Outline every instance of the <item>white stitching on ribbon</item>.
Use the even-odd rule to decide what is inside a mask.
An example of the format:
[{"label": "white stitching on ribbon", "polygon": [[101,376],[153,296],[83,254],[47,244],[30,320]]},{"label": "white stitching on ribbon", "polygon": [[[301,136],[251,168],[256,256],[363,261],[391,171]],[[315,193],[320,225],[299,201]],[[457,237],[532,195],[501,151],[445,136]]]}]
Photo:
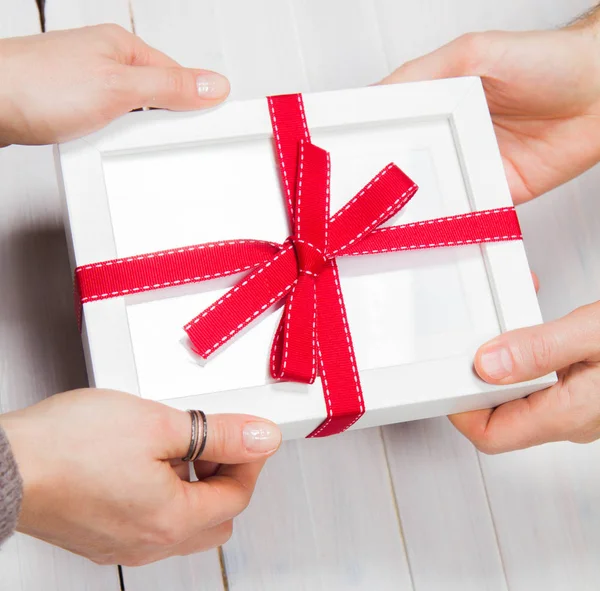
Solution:
[{"label": "white stitching on ribbon", "polygon": [[[118,259],[85,265],[77,268],[81,271],[110,266],[140,260],[156,258],[175,254],[207,249],[229,245],[240,245],[250,243],[256,243],[265,244],[264,241],[256,240],[233,240],[229,241],[222,241],[209,243],[187,247],[156,252],[148,254],[132,256],[126,258]],[[265,243],[280,248],[279,244],[272,242]]]},{"label": "white stitching on ribbon", "polygon": [[287,197],[289,210],[293,211],[293,203],[290,186],[285,164],[277,120],[273,100],[270,96],[268,99],[269,107],[271,112],[273,128],[275,133],[275,138],[277,146],[281,168],[283,175],[283,179]]},{"label": "white stitching on ribbon", "polygon": [[332,252],[330,256],[335,256],[339,253],[347,248],[357,241],[358,241],[375,226],[384,218],[388,215],[391,210],[397,208],[402,208],[407,201],[411,198],[417,188],[417,185],[413,185],[400,196],[396,199],[392,205],[391,205],[374,220],[361,232],[354,238],[344,245]]},{"label": "white stitching on ribbon", "polygon": [[[348,350],[350,356],[354,382],[359,403],[360,415],[342,430],[346,430],[351,426],[364,414],[364,401],[359,381],[355,354],[353,349],[344,305],[338,275],[337,267],[334,263],[332,268],[335,285],[341,312],[342,319]],[[328,407],[328,418],[317,430],[312,433],[313,438],[317,436],[330,424],[332,418],[330,414],[332,410],[331,405],[329,390],[325,373],[323,369],[322,358],[320,347],[318,347],[322,380],[325,387],[327,407]]]},{"label": "white stitching on ribbon", "polygon": [[443,242],[437,243],[431,243],[396,247],[392,248],[374,249],[357,252],[348,253],[342,256],[357,256],[361,255],[403,251],[408,250],[414,250],[428,248],[433,248],[445,246],[452,246],[488,243],[520,239],[522,235],[503,235],[505,236],[486,237],[479,239]]},{"label": "white stitching on ribbon", "polygon": [[396,166],[392,163],[390,163],[371,180],[364,188],[349,201],[339,210],[331,217],[331,223],[340,216],[356,201],[367,191],[376,183],[387,174],[387,172]]}]

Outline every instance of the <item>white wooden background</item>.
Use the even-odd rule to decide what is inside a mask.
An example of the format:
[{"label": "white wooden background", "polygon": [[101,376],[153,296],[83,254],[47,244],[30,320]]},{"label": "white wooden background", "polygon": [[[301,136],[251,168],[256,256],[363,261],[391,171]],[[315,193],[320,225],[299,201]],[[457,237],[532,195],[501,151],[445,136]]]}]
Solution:
[{"label": "white wooden background", "polygon": [[[324,590],[597,591],[600,587],[600,443],[584,446],[555,444],[495,457],[482,456],[442,418],[351,433],[328,440],[289,442],[266,467],[250,509],[238,520],[233,539],[218,551],[122,571],[126,591],[267,591]],[[260,97],[266,94],[360,86],[377,80],[400,63],[428,51],[468,30],[544,28],[562,24],[594,3],[590,0],[305,0],[45,0],[47,30],[105,22],[120,23],[184,64],[221,70],[231,78],[234,98]],[[0,149],[0,410],[6,411],[28,405],[54,392],[84,384],[83,360],[71,315],[70,279],[50,147]],[[600,297],[600,169],[595,169],[537,202],[519,208],[529,254],[542,283],[540,299],[547,320]],[[121,585],[117,568],[100,566],[19,534],[0,550],[0,591],[118,591]],[[40,21],[34,0],[0,0],[0,36],[39,33]]]}]

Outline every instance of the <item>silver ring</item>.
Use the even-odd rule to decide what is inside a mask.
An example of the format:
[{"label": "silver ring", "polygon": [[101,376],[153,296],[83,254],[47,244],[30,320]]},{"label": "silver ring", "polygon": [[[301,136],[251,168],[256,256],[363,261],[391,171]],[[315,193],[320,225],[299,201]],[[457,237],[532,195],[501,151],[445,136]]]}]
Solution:
[{"label": "silver ring", "polygon": [[[190,414],[191,420],[191,437],[188,452],[182,460],[184,462],[193,462],[197,460],[203,452],[205,448],[207,439],[207,422],[205,413],[201,410],[190,410],[186,411]],[[202,420],[202,425],[200,428],[200,417]]]}]

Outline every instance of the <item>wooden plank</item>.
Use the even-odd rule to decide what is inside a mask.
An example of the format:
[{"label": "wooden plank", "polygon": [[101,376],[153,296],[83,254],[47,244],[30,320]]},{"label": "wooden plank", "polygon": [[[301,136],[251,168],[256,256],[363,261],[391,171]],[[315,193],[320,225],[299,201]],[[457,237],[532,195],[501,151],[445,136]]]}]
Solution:
[{"label": "wooden plank", "polygon": [[120,591],[120,584],[116,567],[100,567],[85,559],[25,535],[17,535],[12,537],[0,552],[0,591],[71,591]]},{"label": "wooden plank", "polygon": [[[0,316],[0,411],[5,412],[33,404],[48,395],[85,384],[85,376],[79,338],[73,319],[70,275],[51,147],[11,147],[0,150],[0,176],[2,180],[2,215],[0,221]],[[118,591],[119,585],[117,569],[113,567],[99,567],[84,559],[19,533],[0,550],[0,591],[37,591],[42,588],[46,591]],[[32,27],[18,27],[15,32],[21,34],[34,32]],[[37,14],[32,14],[38,27]]]},{"label": "wooden plank", "polygon": [[[291,22],[291,12],[288,3],[273,3],[268,0],[221,2],[192,2],[188,0],[176,0],[169,4],[169,11],[165,11],[162,5],[142,0],[131,0],[136,32],[149,43],[168,54],[184,66],[205,68],[218,71],[228,76],[232,87],[231,98],[249,99],[276,93],[294,92],[306,89],[307,83],[297,46],[297,39],[292,28],[272,26],[273,22]],[[256,18],[260,14],[269,18]]]},{"label": "wooden plank", "polygon": [[568,443],[552,444],[510,454],[491,457],[482,455],[482,463],[510,590],[515,591],[562,591],[566,589],[581,591],[597,591],[600,577],[600,476],[597,467],[600,463],[600,441],[583,447]]},{"label": "wooden plank", "polygon": [[311,91],[318,91],[363,86],[375,82],[383,77],[389,71],[376,14],[372,0],[329,0],[325,2],[319,0],[288,0],[291,7]]},{"label": "wooden plank", "polygon": [[445,418],[441,418],[386,427],[383,432],[410,564],[416,591],[444,589],[466,591],[506,591],[507,587],[482,477],[474,448],[463,438],[457,435],[453,428]]},{"label": "wooden plank", "polygon": [[20,1],[17,6],[12,0],[0,0],[0,38],[35,34],[40,32],[40,22],[38,10],[34,0]]},{"label": "wooden plank", "polygon": [[184,66],[210,69],[227,74],[227,68],[220,38],[216,3],[211,1],[195,2],[191,0],[170,0],[168,10],[164,10],[164,4],[157,2],[148,2],[144,0],[132,0],[132,13],[136,32],[148,43],[167,54]]},{"label": "wooden plank", "polygon": [[[163,3],[131,0],[131,25],[136,33],[148,43],[166,53],[183,65],[224,71],[224,62],[218,39],[215,11],[215,6],[210,2],[183,2],[179,0],[170,1],[167,11]],[[147,566],[135,568],[123,568],[123,578],[127,591],[161,591],[167,588],[171,591],[188,591],[192,589],[200,591],[217,591],[224,588],[220,561],[218,551],[213,550],[207,552],[186,557],[175,557]]]},{"label": "wooden plank", "polygon": [[[132,591],[138,589],[146,591],[161,590],[168,587],[174,591],[192,589],[215,591],[222,588],[222,578],[217,550],[187,558],[176,557],[168,560],[138,568],[123,568],[123,575],[127,590]],[[111,0],[107,2],[88,4],[83,4],[75,0],[46,0],[46,26],[47,30],[111,22],[119,24],[130,30],[135,30],[133,15],[127,0]],[[148,2],[147,5],[152,14],[174,14],[170,11],[164,11],[164,5]],[[143,27],[143,21],[141,36],[152,37],[148,30]]]},{"label": "wooden plank", "polygon": [[45,22],[47,31],[61,29],[73,28],[104,23],[116,23],[127,29],[131,29],[129,5],[128,0],[106,0],[91,2],[82,2],[78,0],[45,0]]},{"label": "wooden plank", "polygon": [[2,302],[0,316],[3,325],[0,337],[3,358],[1,401],[3,410],[13,410],[30,405],[58,391],[71,389],[85,384],[86,379],[78,331],[73,319],[72,285],[51,147],[12,146],[0,151],[3,186],[2,195],[3,213],[0,219],[0,262],[1,284],[11,288],[2,290]]},{"label": "wooden plank", "polygon": [[373,588],[379,590],[413,589],[411,582],[393,500],[379,429],[370,429],[360,432],[353,432],[329,439],[288,442],[267,465],[250,508],[239,518],[233,539],[223,548],[230,590],[234,591],[317,590],[348,590]]},{"label": "wooden plank", "polygon": [[[377,2],[379,19],[375,22],[365,1],[356,4],[328,2],[323,12],[316,12],[321,7],[313,0],[278,6],[282,21],[273,23],[282,37],[293,39],[297,36],[303,49],[301,59],[291,54],[294,74],[285,79],[286,90],[323,89],[363,84],[374,80],[386,73],[385,58],[391,66],[416,56],[469,29],[540,27],[566,20],[591,3],[578,0],[569,3],[532,0],[525,2],[510,1],[497,6],[478,3],[474,0],[458,0],[450,5],[442,0],[410,4],[384,0]],[[537,450],[495,458],[481,458],[511,589],[564,588],[591,589],[592,576],[599,576],[592,560],[597,554],[597,498],[594,493],[599,487],[584,466],[599,465],[594,446],[573,449],[568,445],[553,465],[551,458],[536,454],[562,446],[548,446]],[[357,563],[368,572],[377,563],[376,541],[363,558],[349,546],[333,551],[325,561],[318,554],[314,540],[329,537],[334,545],[339,542],[336,532],[343,531],[338,524],[327,522],[328,515],[337,515],[337,519],[350,521],[349,516],[365,491],[348,501],[346,512],[330,513],[330,497],[325,504],[316,494],[341,474],[340,486],[349,484],[348,474],[336,468],[354,459],[348,452],[354,444],[346,443],[345,448],[328,456],[316,441],[314,454],[322,457],[312,458],[301,442],[287,445],[267,469],[261,481],[259,491],[249,512],[240,519],[234,539],[225,548],[225,557],[234,589],[269,588],[256,586],[266,582],[282,589],[294,574],[293,584],[300,585],[313,579],[317,588],[345,589],[344,569],[331,575],[329,564],[339,564],[345,559],[347,569],[355,568]],[[459,547],[458,566],[463,570],[471,567],[463,555],[473,547],[464,541],[469,534],[482,540],[489,551],[476,571],[484,590],[497,582],[497,552],[489,542],[489,514],[486,519],[481,493],[481,481],[474,470],[473,451],[471,447],[461,448],[462,440],[441,420],[385,429],[389,457],[397,457],[408,474],[401,476],[398,462],[392,462],[401,515],[408,541],[408,551],[417,589],[438,588],[470,588],[460,585],[470,573],[462,572],[443,554]],[[281,67],[287,54],[275,56],[276,63],[243,62],[243,47],[257,60],[273,54],[261,25],[257,24],[261,33],[247,43],[242,34],[246,28],[250,36],[255,21],[266,22],[261,13],[254,17],[248,12],[234,31],[241,37],[235,45],[233,39],[211,53],[210,47],[201,54],[191,54],[189,63],[185,45],[205,43],[196,37],[213,40],[213,31],[219,31],[219,39],[229,29],[223,15],[230,18],[243,9],[234,2],[224,8],[213,3],[206,9],[210,18],[200,21],[171,17],[178,6],[185,9],[185,2],[174,2],[167,12],[157,3],[134,1],[134,8],[152,7],[156,18],[150,24],[162,35],[161,48],[168,51],[171,45],[182,63],[221,70],[232,78],[235,97],[255,96],[278,91],[265,72]],[[547,315],[558,315],[569,309],[570,303],[560,295],[568,283],[577,303],[590,298],[587,288],[564,279],[578,273],[577,266],[587,273],[587,281],[598,278],[598,266],[593,260],[569,257],[564,251],[598,248],[597,235],[589,225],[571,225],[572,232],[581,234],[581,241],[575,249],[571,238],[561,241],[564,248],[558,253],[566,262],[559,265],[563,274],[557,272],[554,257],[542,256],[547,242],[539,242],[524,223],[530,255],[539,249],[541,263],[547,270],[536,268],[542,277],[542,304]],[[426,515],[428,509],[451,524],[441,539],[435,539],[433,556],[427,561],[427,541],[432,539],[431,524],[436,522]],[[536,511],[517,487],[523,478],[531,485],[529,492],[542,496],[544,510]],[[307,469],[310,494],[295,491],[286,484],[286,476],[292,483],[301,484],[294,476],[302,468]],[[281,528],[271,514],[278,499],[286,499],[275,513],[288,521],[297,509],[300,517],[297,524]],[[127,580],[141,589],[164,588],[142,586],[164,573],[158,566],[148,568],[148,578],[135,581],[133,574]],[[419,480],[428,476],[423,472],[444,458],[445,472],[435,482]],[[272,561],[261,552],[262,541],[277,534],[284,537],[275,547]],[[598,218],[589,201],[577,202],[573,209],[589,220]],[[550,209],[532,215],[533,224],[543,225],[539,220],[561,219],[561,213]],[[382,452],[369,440],[355,446],[369,451],[367,462],[373,457],[377,466]],[[428,437],[413,436],[396,439],[395,432],[411,428],[423,431]],[[190,568],[190,559],[176,559],[168,565],[177,573]],[[565,468],[569,468],[570,497],[559,487]],[[315,526],[303,524],[302,515],[308,521],[314,513],[325,519]],[[285,26],[285,10],[297,11],[297,21]],[[463,503],[449,502],[441,508],[436,504],[460,494],[462,486]],[[177,583],[198,589],[198,583],[188,575]],[[382,30],[381,44],[372,44],[372,31]],[[447,518],[444,514],[457,509],[465,520]],[[568,525],[573,514],[575,522],[561,541],[560,530]],[[263,68],[254,85],[251,78],[257,63]],[[475,514],[463,508],[466,501],[476,504]],[[540,470],[543,489],[535,482],[535,468]],[[399,474],[407,484],[408,492],[400,491]],[[390,566],[382,560],[378,567],[384,574]],[[481,517],[483,527],[471,521],[474,514]],[[150,43],[153,35],[146,36],[135,18],[139,31]],[[541,578],[539,573],[545,569],[554,575]],[[534,530],[541,532],[535,540],[527,534]],[[447,571],[436,568],[436,564],[450,565]],[[284,567],[279,571],[277,557],[282,557]],[[102,10],[110,3],[103,3],[91,10]],[[443,22],[443,27],[431,27],[432,22]],[[271,499],[271,504],[260,505],[263,498]],[[438,492],[434,487],[449,486],[447,490]],[[359,437],[363,434],[353,433],[343,437]],[[432,571],[441,575],[437,580],[431,575]],[[370,586],[370,581],[365,581],[361,589]],[[376,55],[381,53],[385,50],[383,61]],[[551,306],[544,303],[544,299],[553,301]],[[556,569],[548,569],[548,564],[557,565]],[[319,22],[312,24],[311,19],[317,17]],[[541,539],[547,542],[539,549]],[[328,510],[324,517],[318,512]],[[564,231],[562,224],[557,235]],[[164,582],[178,575],[170,575]],[[58,0],[47,0],[48,5]],[[369,507],[376,506],[372,499]],[[411,463],[412,455],[418,458]]]},{"label": "wooden plank", "polygon": [[[251,509],[238,520],[233,540],[223,548],[230,590],[241,591],[255,589],[363,589],[368,583],[379,589],[412,587],[389,485],[384,453],[378,429],[350,434],[327,441],[304,441],[288,443],[271,462],[262,478]],[[265,0],[250,5],[239,0],[226,5],[218,2],[222,49],[237,98],[259,97],[265,94],[341,87],[349,84],[339,74],[338,51],[346,51],[360,39],[359,48],[365,69],[356,68],[352,86],[363,83],[357,76],[375,64],[382,73],[385,69],[374,28],[364,27],[363,17],[373,16],[364,2],[362,8],[340,11],[342,3],[288,2],[274,4]],[[242,17],[232,31],[225,26],[236,14]],[[347,15],[334,27],[335,13]],[[321,11],[328,12],[329,20],[321,18]],[[379,510],[364,512],[365,508],[374,506]]]},{"label": "wooden plank", "polygon": [[292,2],[272,2],[272,0],[255,0],[251,2],[237,0],[228,2],[216,2],[215,6],[219,25],[219,34],[224,54],[226,68],[232,84],[232,98],[258,98],[274,94],[281,94],[308,91],[309,83],[302,53],[298,50],[299,44],[298,32],[293,20]]},{"label": "wooden plank", "polygon": [[600,250],[600,234],[596,226],[600,215],[600,202],[597,197],[597,188],[600,181],[600,167],[596,166],[578,178],[544,196],[520,207],[519,214],[531,267],[538,275],[541,284],[539,300],[545,318],[549,320],[562,316],[579,306],[598,300],[600,296],[600,259],[597,255]]},{"label": "wooden plank", "polygon": [[174,557],[141,567],[131,568],[123,568],[123,575],[126,591],[225,591],[217,549],[187,557]]},{"label": "wooden plank", "polygon": [[[0,175],[2,179],[2,215],[0,219],[0,284],[4,287],[0,293],[0,384],[0,411],[6,412],[33,404],[50,394],[85,384],[85,375],[78,333],[73,321],[70,273],[51,147],[11,147],[0,150]],[[80,557],[30,537],[16,534],[0,550],[0,591],[107,591],[121,588],[116,567],[100,567]],[[39,14],[34,0],[17,3],[0,0],[0,37],[40,33]]]},{"label": "wooden plank", "polygon": [[[416,591],[436,590],[442,587],[450,589],[497,590],[508,589],[476,452],[443,418],[418,423],[386,427],[383,432]],[[435,48],[481,20],[481,14],[494,10],[493,5],[464,0],[449,4],[438,0],[425,3],[412,3],[377,0],[375,4],[382,41],[388,63],[392,67]],[[433,21],[444,26],[432,26]]]},{"label": "wooden plank", "polygon": [[[560,591],[567,588],[588,591],[597,589],[600,576],[600,473],[594,468],[600,465],[600,440],[591,445],[555,444],[495,457],[481,456],[481,462],[511,591]],[[600,216],[600,202],[597,197],[600,170],[598,166],[579,178],[556,190],[544,198],[520,208],[520,216],[531,264],[541,281],[540,300],[544,316],[548,319],[560,317],[578,306],[600,299],[600,234],[597,229]]]},{"label": "wooden plank", "polygon": [[418,3],[400,2],[392,0],[375,0],[383,43],[391,70],[404,62],[427,53],[467,32],[491,30],[523,30],[549,28],[568,22],[573,18],[596,4],[595,0],[571,0],[567,3],[560,0],[508,0],[504,2],[480,2],[476,0],[455,0],[451,3],[444,0],[430,0]]},{"label": "wooden plank", "polygon": [[[481,456],[481,463],[508,584],[511,590],[597,589],[599,533],[598,488],[596,470],[590,474],[589,467],[599,465],[599,445],[577,447],[566,444],[539,448],[497,457]],[[600,264],[594,254],[600,249],[600,237],[592,225],[600,213],[595,189],[600,179],[598,172],[594,171],[548,196],[521,208],[520,215],[530,260],[542,283],[540,302],[546,319],[557,317],[584,303],[599,298]],[[498,29],[529,29],[549,27],[565,22],[596,3],[589,0],[578,0],[570,3],[542,0],[512,0],[498,4],[482,3],[472,0],[459,0],[450,4],[442,0],[413,4],[409,13],[405,3],[378,0],[379,19],[389,60],[394,66],[427,52],[463,33],[473,30]],[[418,567],[413,559],[414,544],[422,534],[412,536],[407,524],[418,519],[413,508],[419,505],[417,499],[402,505],[402,488],[397,488],[416,588],[440,588],[434,583],[422,584],[420,575],[428,566],[424,563]],[[462,550],[452,555],[464,559],[466,548],[472,548],[468,541],[455,545]],[[454,500],[444,506],[443,514],[456,511],[461,505]],[[388,448],[390,457],[396,457],[403,447],[395,445]],[[452,446],[459,445],[458,434],[449,435]],[[417,526],[430,524],[430,518],[423,516]],[[428,499],[435,487],[423,487]],[[455,470],[462,456],[458,455],[451,465]],[[404,427],[385,429],[386,436],[395,429],[402,432]],[[447,548],[439,548],[438,553],[450,552],[450,539]],[[430,26],[432,22],[444,22],[443,28]],[[453,569],[447,580],[458,581]],[[472,503],[471,492],[465,492],[465,499]],[[446,503],[448,494],[444,493],[442,503]],[[470,509],[463,517],[473,515]],[[424,426],[405,429],[425,429]]]},{"label": "wooden plank", "polygon": [[[0,228],[0,319],[0,412],[6,412],[34,404],[48,395],[86,384],[78,332],[73,322],[71,279],[63,230],[51,148],[11,146],[0,150],[0,175],[3,180]],[[84,559],[25,535],[17,534],[0,550],[0,591],[36,591],[43,587],[45,591],[100,591],[117,590],[119,586],[117,569],[113,567],[99,567]]]},{"label": "wooden plank", "polygon": [[[363,588],[370,580],[379,588],[412,588],[389,486],[382,444],[376,431],[349,434],[339,440],[288,443],[268,465],[261,479],[251,507],[237,522],[233,540],[223,548],[229,589],[293,589],[313,586],[319,589]],[[135,30],[147,41],[173,56],[184,64],[217,69],[230,76],[234,98],[247,98],[313,88],[304,63],[304,55],[299,50],[298,31],[293,20],[292,3],[273,3],[266,0],[199,3],[177,0],[167,16],[150,3],[133,0]],[[365,513],[362,509],[375,503],[381,510]],[[352,449],[365,461],[348,460],[353,454]],[[197,36],[198,22],[206,34]],[[128,590],[131,584],[126,568],[125,577]],[[368,63],[376,61],[369,52]]]},{"label": "wooden plank", "polygon": [[[142,590],[146,591],[161,590],[168,587],[174,591],[192,589],[215,591],[222,588],[222,578],[217,550],[187,558],[177,557],[168,560],[138,568],[123,568],[124,582],[128,591]],[[107,2],[87,4],[72,0],[46,0],[46,26],[47,30],[90,25],[106,22],[116,23],[130,30],[134,30],[152,44],[156,41],[152,34],[144,25],[147,21],[141,18],[141,31],[136,31],[132,8],[127,0],[111,0]],[[153,16],[177,15],[175,2],[172,6],[173,10],[165,11],[164,5],[149,2],[143,4]],[[177,28],[174,24],[169,30],[173,33]],[[200,37],[195,30],[192,38]],[[184,22],[183,18],[176,18],[177,22]],[[178,39],[183,37],[176,33]],[[160,48],[160,43],[154,44]]]}]

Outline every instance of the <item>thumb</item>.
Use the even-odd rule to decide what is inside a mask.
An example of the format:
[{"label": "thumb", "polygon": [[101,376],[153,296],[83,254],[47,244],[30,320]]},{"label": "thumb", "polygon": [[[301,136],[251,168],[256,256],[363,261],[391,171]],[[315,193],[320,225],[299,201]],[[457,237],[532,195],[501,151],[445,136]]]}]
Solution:
[{"label": "thumb", "polygon": [[428,54],[405,63],[380,82],[380,84],[392,84],[404,82],[412,82],[473,75],[480,75],[478,64],[483,61],[481,57],[489,45],[487,33],[471,33],[462,36]]},{"label": "thumb", "polygon": [[122,74],[120,78],[121,89],[126,95],[132,109],[142,106],[161,108],[179,111],[201,109],[215,106],[227,98],[230,88],[229,81],[222,75],[212,71],[179,67],[131,66],[123,66]]},{"label": "thumb", "polygon": [[475,369],[482,379],[490,383],[509,384],[537,378],[554,371],[560,370],[580,361],[596,361],[600,356],[600,302],[578,309],[561,319],[544,324],[505,333],[484,345],[478,351],[475,358]]},{"label": "thumb", "polygon": [[[281,433],[277,425],[267,420],[248,415],[224,414],[207,415],[207,434],[205,448],[199,459],[220,464],[240,464],[264,459],[273,454],[281,444]],[[180,459],[187,456],[191,440],[191,417],[189,413],[172,409],[173,413],[169,422],[169,433],[166,439],[166,455],[163,459]],[[200,430],[202,434],[203,427],[200,420]]]}]

